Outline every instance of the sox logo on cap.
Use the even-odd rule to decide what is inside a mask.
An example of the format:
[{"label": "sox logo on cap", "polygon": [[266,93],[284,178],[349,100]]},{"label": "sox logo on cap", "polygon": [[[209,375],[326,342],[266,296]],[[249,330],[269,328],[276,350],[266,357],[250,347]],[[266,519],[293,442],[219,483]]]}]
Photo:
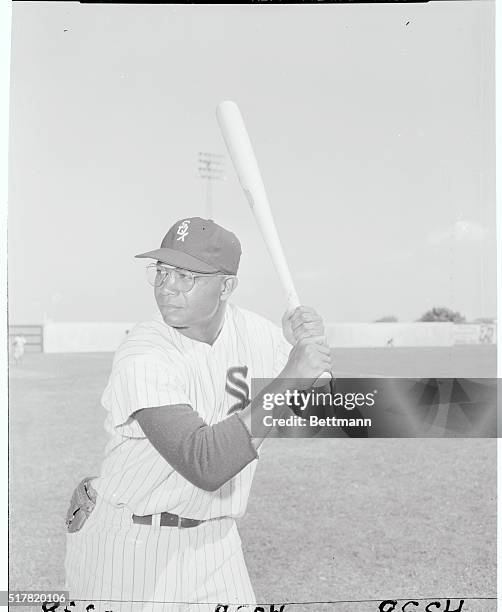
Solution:
[{"label": "sox logo on cap", "polygon": [[187,226],[190,224],[190,220],[184,220],[182,223],[178,228],[177,233],[180,236],[176,239],[179,241],[181,240],[183,243],[188,231],[189,227]]}]

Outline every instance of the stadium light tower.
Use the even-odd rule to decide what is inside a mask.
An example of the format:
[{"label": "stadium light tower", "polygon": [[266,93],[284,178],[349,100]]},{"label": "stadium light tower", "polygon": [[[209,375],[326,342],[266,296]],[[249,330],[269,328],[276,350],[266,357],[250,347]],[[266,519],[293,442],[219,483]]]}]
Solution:
[{"label": "stadium light tower", "polygon": [[211,219],[213,215],[212,204],[212,181],[217,180],[225,180],[226,178],[224,174],[224,155],[210,153],[198,152],[198,176],[206,181],[206,218]]}]

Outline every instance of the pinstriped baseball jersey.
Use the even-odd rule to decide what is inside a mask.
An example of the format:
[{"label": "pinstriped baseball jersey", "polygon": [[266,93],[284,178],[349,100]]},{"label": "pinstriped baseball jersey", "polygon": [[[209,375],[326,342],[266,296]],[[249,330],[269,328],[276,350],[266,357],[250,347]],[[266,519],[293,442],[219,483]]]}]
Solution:
[{"label": "pinstriped baseball jersey", "polygon": [[238,517],[244,514],[257,461],[253,461],[217,491],[205,491],[193,485],[171,467],[149,442],[131,413],[143,408],[184,404],[190,405],[210,425],[219,422],[233,412],[243,408],[248,404],[251,378],[274,378],[285,365],[291,348],[284,338],[280,329],[262,317],[229,303],[221,332],[212,346],[186,337],[165,323],[160,316],[135,327],[116,352],[111,375],[101,401],[107,413],[105,427],[110,436],[100,476],[92,484],[103,499],[119,508],[125,506],[135,514],[144,515],[168,511],[188,518],[205,519],[220,517]]}]

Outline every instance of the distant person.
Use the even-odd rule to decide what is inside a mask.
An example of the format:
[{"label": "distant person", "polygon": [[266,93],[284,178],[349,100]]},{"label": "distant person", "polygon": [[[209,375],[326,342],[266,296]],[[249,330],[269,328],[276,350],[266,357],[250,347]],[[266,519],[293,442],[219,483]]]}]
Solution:
[{"label": "distant person", "polygon": [[394,340],[392,337],[388,339],[387,343],[387,347],[394,347]]},{"label": "distant person", "polygon": [[12,354],[13,360],[16,365],[22,361],[24,355],[25,349],[24,347],[27,341],[22,335],[20,336],[14,336],[12,343]]}]

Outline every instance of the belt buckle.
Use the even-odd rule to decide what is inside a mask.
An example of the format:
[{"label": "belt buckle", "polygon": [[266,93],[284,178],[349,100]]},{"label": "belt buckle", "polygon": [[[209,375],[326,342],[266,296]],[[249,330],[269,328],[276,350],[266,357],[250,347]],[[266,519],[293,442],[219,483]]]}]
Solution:
[{"label": "belt buckle", "polygon": [[181,529],[182,527],[182,517],[178,515],[177,518],[177,528]]}]

